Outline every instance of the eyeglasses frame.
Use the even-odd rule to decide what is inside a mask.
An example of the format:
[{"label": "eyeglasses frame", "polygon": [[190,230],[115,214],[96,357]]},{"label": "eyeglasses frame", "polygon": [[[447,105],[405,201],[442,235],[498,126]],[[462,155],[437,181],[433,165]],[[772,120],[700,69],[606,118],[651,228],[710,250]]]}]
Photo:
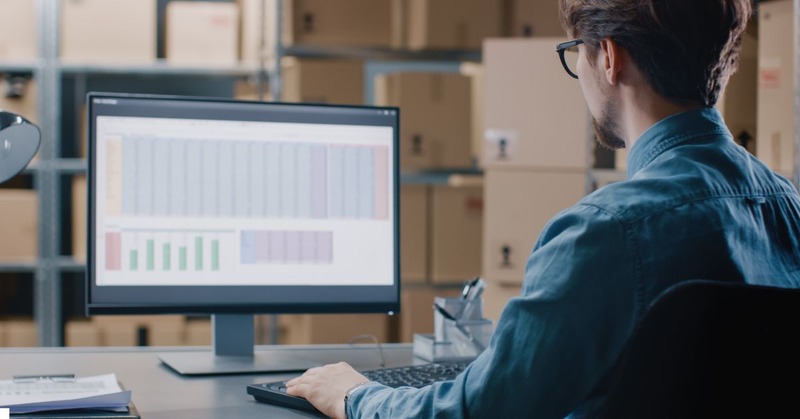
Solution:
[{"label": "eyeglasses frame", "polygon": [[581,38],[557,44],[555,48],[556,51],[559,55],[562,64],[564,68],[568,75],[575,79],[579,78],[577,74],[572,71],[569,67],[566,61],[565,56],[565,52],[570,48],[580,45],[585,43]]}]

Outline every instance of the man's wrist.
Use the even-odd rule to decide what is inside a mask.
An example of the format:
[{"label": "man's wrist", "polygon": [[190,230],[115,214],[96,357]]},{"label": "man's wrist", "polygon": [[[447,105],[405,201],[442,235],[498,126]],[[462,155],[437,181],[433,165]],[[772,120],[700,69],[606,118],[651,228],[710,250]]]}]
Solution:
[{"label": "man's wrist", "polygon": [[344,398],[345,406],[347,402],[354,392],[365,385],[370,383],[371,381],[367,380],[356,384],[350,387],[347,391]]}]

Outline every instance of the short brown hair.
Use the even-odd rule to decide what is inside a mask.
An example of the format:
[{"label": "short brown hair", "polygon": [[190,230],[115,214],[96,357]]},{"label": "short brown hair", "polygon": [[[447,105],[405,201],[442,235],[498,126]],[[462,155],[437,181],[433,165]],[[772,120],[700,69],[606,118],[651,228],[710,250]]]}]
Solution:
[{"label": "short brown hair", "polygon": [[709,108],[715,105],[722,90],[737,67],[742,35],[752,12],[751,0],[560,0],[562,23],[568,33],[583,40],[587,46],[590,57],[595,57],[601,40],[609,37],[626,49],[653,89],[668,100],[681,104],[700,104]]}]

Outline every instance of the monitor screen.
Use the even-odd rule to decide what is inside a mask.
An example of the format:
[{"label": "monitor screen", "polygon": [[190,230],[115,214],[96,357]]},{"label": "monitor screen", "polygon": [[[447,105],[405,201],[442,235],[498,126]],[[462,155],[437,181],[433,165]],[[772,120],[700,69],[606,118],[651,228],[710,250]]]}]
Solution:
[{"label": "monitor screen", "polygon": [[399,309],[398,176],[398,108],[267,103],[191,97],[91,93],[87,96],[89,121],[89,205],[87,313],[91,314],[146,313],[242,313],[394,312]]}]

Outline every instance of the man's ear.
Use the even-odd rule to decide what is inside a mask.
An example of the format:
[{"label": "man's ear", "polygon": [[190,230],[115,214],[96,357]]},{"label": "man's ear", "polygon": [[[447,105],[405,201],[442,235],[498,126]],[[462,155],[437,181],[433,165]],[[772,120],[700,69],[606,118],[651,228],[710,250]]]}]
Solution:
[{"label": "man's ear", "polygon": [[600,41],[601,49],[603,53],[601,57],[602,62],[601,63],[607,82],[612,85],[618,84],[624,58],[619,44],[610,38],[606,38]]}]

